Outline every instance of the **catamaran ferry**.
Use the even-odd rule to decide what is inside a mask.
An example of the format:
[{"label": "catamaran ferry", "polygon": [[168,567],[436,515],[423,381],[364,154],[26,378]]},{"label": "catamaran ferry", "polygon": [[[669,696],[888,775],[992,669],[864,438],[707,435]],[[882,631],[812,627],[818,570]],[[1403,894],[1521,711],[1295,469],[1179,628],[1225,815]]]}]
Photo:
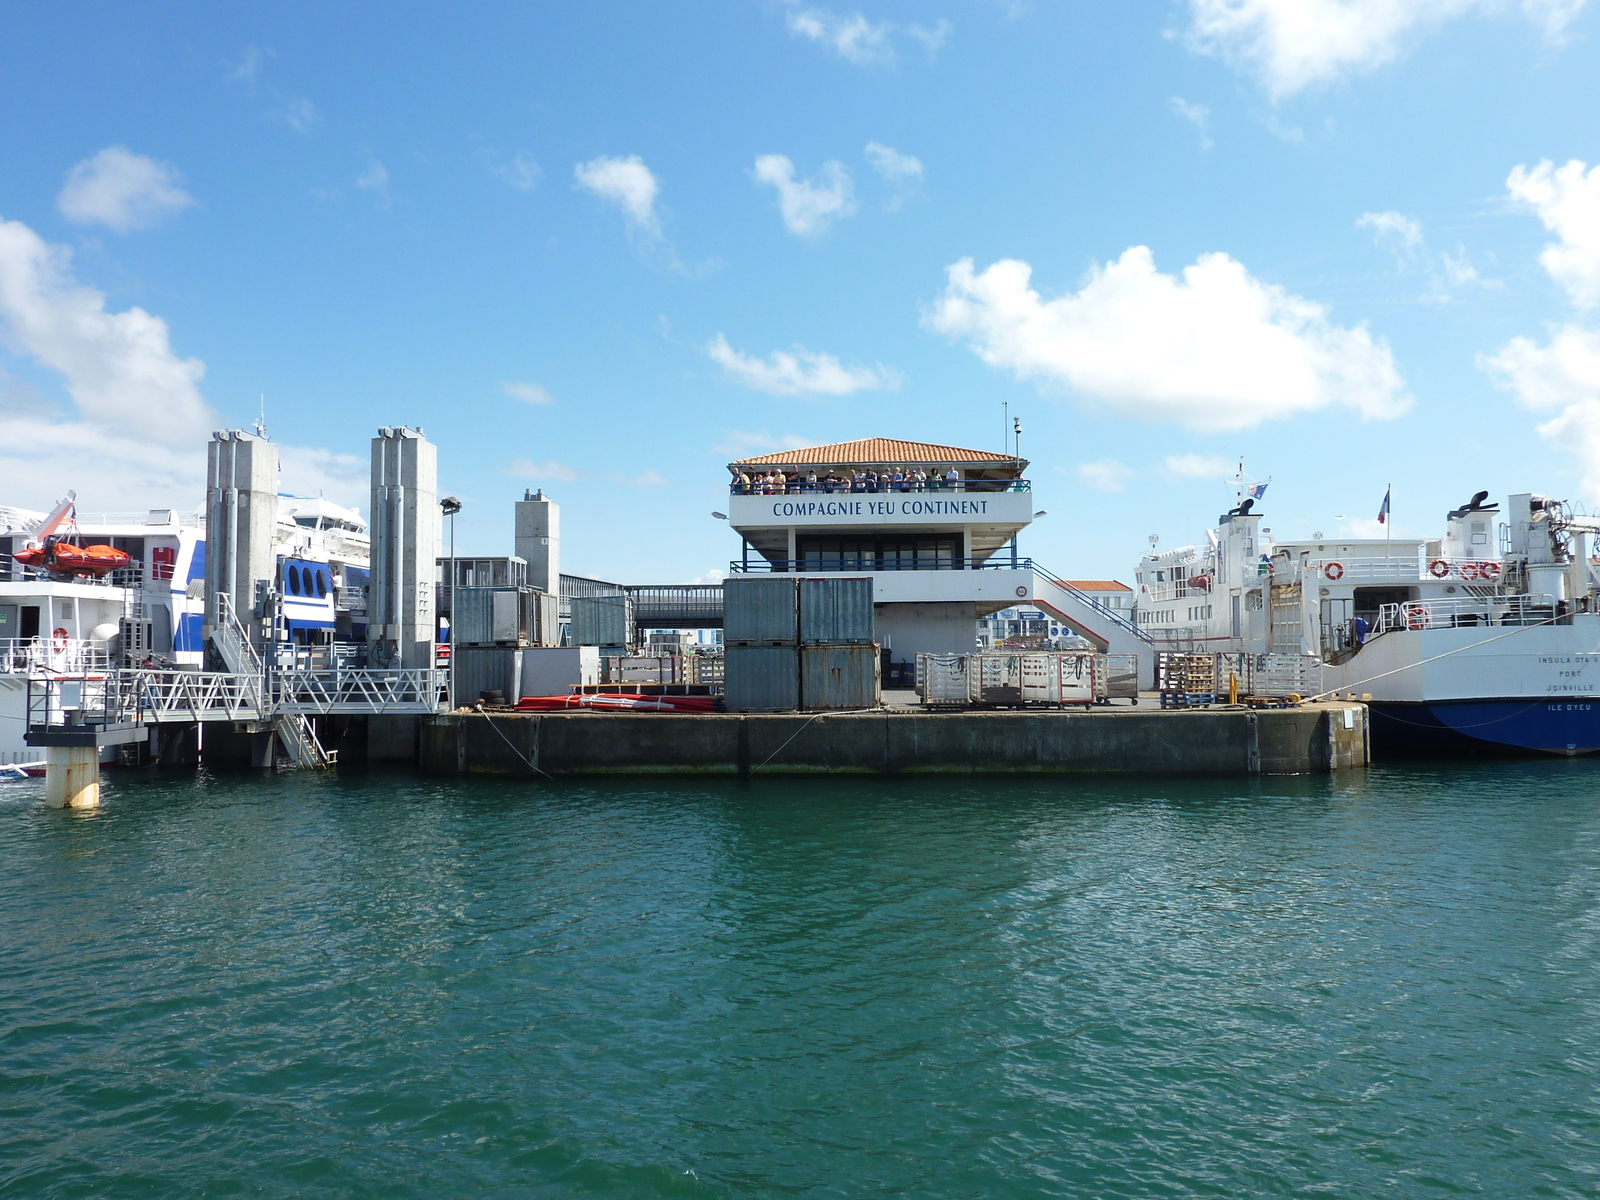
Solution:
[{"label": "catamaran ferry", "polygon": [[[43,753],[25,745],[28,678],[67,675],[90,678],[117,665],[154,665],[198,669],[204,664],[205,516],[160,508],[143,513],[78,515],[73,493],[50,514],[0,506],[0,766],[37,762]],[[273,591],[260,611],[270,622],[270,649],[282,666],[326,667],[341,650],[356,655],[365,647],[370,544],[362,517],[319,498],[280,496],[273,539],[277,563]],[[118,748],[104,750],[109,762]]]},{"label": "catamaran ferry", "polygon": [[1310,664],[1307,692],[1353,693],[1370,703],[1374,749],[1388,752],[1532,751],[1578,756],[1600,750],[1600,613],[1588,535],[1600,530],[1600,520],[1577,515],[1568,504],[1528,492],[1509,496],[1503,510],[1482,492],[1446,515],[1444,535],[1436,539],[1328,539],[1274,541],[1255,506],[1264,486],[1241,485],[1238,505],[1221,516],[1205,545],[1145,555],[1136,572],[1136,619],[1157,650],[1237,652],[1262,670],[1295,661]]}]

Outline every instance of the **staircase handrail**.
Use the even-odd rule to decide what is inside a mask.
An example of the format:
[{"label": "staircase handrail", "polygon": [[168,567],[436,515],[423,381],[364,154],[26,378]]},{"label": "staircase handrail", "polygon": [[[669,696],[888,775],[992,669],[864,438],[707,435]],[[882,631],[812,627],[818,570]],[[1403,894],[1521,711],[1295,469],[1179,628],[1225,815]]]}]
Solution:
[{"label": "staircase handrail", "polygon": [[262,659],[250,642],[246,631],[235,613],[231,594],[220,590],[216,595],[218,618],[212,637],[219,653],[232,673],[261,675],[265,672]]},{"label": "staircase handrail", "polygon": [[1123,631],[1132,635],[1147,643],[1153,644],[1154,639],[1134,622],[1095,598],[1089,593],[1060,578],[1034,562],[1033,571],[1110,621]]}]

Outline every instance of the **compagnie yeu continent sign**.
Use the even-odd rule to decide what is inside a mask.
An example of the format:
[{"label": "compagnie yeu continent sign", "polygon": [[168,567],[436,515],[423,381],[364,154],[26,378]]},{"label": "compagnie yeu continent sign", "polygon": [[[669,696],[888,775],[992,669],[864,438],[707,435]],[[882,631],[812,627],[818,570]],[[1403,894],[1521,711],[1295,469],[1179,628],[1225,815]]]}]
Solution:
[{"label": "compagnie yeu continent sign", "polygon": [[989,514],[988,499],[896,499],[883,500],[872,499],[775,501],[771,503],[772,516],[776,518],[932,516],[980,516]]}]

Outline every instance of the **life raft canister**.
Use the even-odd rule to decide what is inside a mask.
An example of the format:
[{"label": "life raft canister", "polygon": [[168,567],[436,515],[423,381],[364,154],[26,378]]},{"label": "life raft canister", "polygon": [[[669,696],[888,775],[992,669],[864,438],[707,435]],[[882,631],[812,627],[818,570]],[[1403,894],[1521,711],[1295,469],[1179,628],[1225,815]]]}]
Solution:
[{"label": "life raft canister", "polygon": [[1449,574],[1450,570],[1449,564],[1444,559],[1438,559],[1430,562],[1428,570],[1430,575],[1438,580],[1444,578]]},{"label": "life raft canister", "polygon": [[1340,561],[1330,561],[1323,566],[1324,574],[1327,579],[1331,581],[1337,581],[1343,577],[1345,569]]}]

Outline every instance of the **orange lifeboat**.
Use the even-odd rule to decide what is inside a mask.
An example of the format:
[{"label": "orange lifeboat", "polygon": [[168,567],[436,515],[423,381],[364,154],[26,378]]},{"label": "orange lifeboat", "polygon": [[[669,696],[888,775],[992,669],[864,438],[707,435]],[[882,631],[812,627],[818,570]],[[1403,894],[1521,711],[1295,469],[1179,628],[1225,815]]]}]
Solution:
[{"label": "orange lifeboat", "polygon": [[128,565],[132,559],[127,553],[107,545],[78,546],[65,541],[53,542],[42,548],[30,548],[19,551],[14,555],[16,561],[26,566],[39,566],[59,574],[99,577]]}]

